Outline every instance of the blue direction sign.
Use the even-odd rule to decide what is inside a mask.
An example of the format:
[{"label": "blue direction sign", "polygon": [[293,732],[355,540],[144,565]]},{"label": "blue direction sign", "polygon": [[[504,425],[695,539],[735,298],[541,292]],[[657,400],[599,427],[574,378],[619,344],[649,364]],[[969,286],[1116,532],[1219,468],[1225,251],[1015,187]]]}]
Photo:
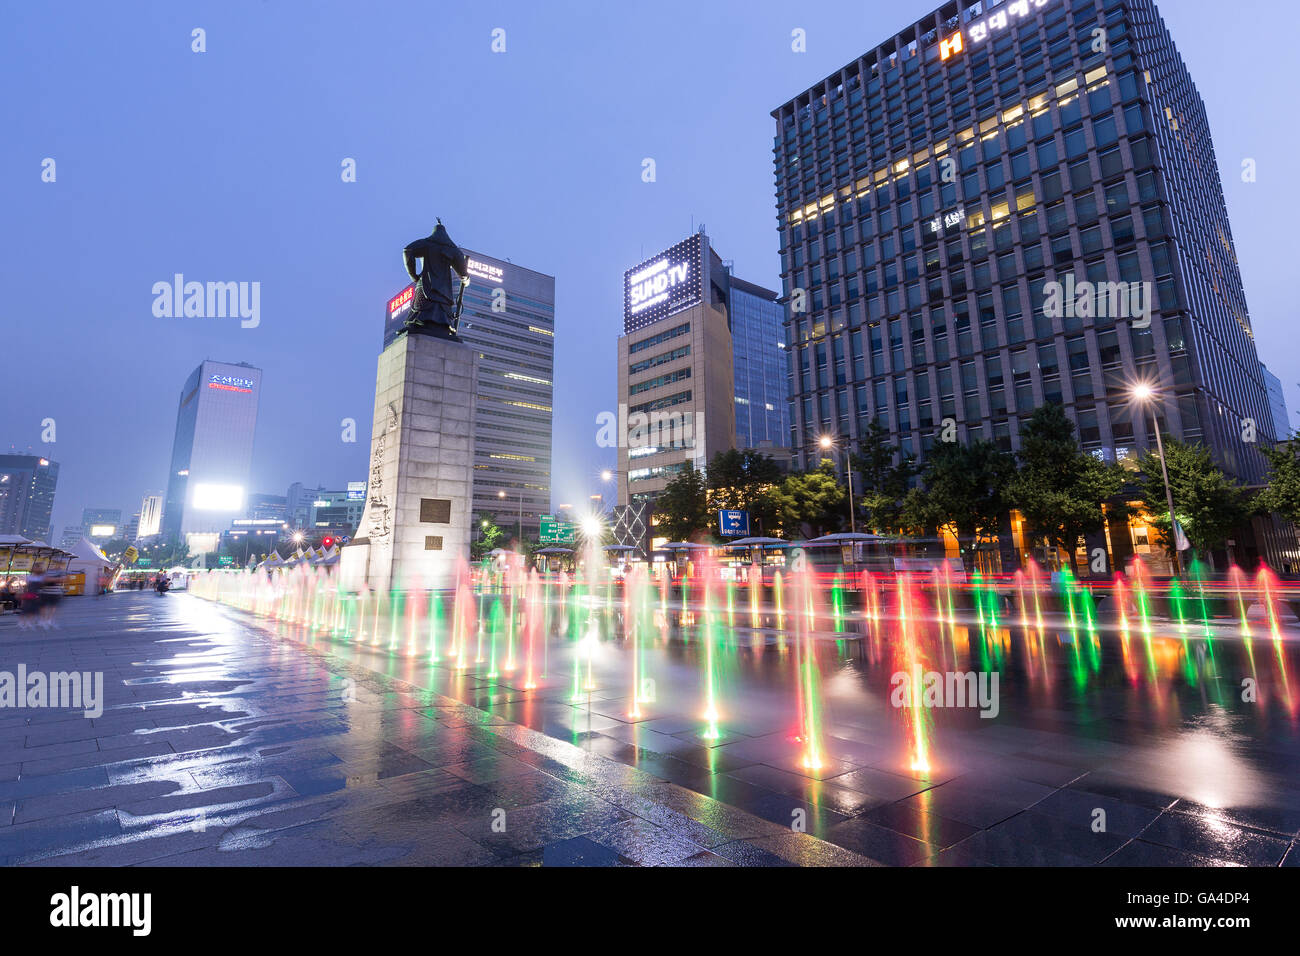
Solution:
[{"label": "blue direction sign", "polygon": [[749,515],[747,511],[739,510],[720,510],[719,515],[719,532],[721,537],[745,537],[749,535]]}]

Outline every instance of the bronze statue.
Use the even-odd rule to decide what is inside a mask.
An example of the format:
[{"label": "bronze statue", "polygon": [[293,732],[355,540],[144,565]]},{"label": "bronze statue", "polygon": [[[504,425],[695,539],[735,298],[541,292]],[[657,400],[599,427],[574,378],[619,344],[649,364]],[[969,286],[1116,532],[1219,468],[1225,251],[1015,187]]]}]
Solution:
[{"label": "bronze statue", "polygon": [[[439,218],[432,235],[411,242],[404,248],[404,262],[406,270],[415,284],[411,313],[405,323],[408,330],[416,329],[455,340],[458,322],[462,311],[464,290],[470,282],[467,271],[467,259],[460,249],[451,239]],[[452,287],[452,270],[459,276],[459,286],[453,298]],[[415,264],[417,259],[421,261],[421,270],[417,273]]]}]

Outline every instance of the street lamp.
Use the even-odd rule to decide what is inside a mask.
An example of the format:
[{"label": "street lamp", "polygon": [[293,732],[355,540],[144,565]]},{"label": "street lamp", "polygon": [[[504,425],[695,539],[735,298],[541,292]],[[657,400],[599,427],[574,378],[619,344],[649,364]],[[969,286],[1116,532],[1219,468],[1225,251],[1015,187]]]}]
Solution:
[{"label": "street lamp", "polygon": [[1148,383],[1138,383],[1131,388],[1131,397],[1140,405],[1150,404],[1151,408],[1153,425],[1155,429],[1158,454],[1161,466],[1162,476],[1165,489],[1169,517],[1171,525],[1170,532],[1172,541],[1173,567],[1175,575],[1180,571],[1180,563],[1175,526],[1174,508],[1171,485],[1169,481],[1161,434],[1154,404],[1155,390]]},{"label": "street lamp", "polygon": [[[852,475],[851,463],[846,453],[845,462],[848,489],[851,532],[856,534],[856,526],[854,510]],[[824,450],[831,450],[836,448],[835,443],[829,435],[822,435],[819,440],[820,447]]]},{"label": "street lamp", "polygon": [[[518,493],[518,534],[519,546],[523,548],[522,523],[522,488]],[[499,499],[506,499],[506,492],[503,490],[499,490],[498,495]]]}]

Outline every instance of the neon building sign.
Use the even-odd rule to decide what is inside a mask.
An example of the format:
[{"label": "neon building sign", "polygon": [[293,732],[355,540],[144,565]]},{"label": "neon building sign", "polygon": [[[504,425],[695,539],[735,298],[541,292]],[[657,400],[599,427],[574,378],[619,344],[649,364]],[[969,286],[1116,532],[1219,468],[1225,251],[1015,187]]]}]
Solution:
[{"label": "neon building sign", "polygon": [[982,43],[994,33],[1003,30],[1047,5],[1051,0],[1012,0],[1001,9],[969,25],[964,32],[960,30],[939,42],[940,60],[946,61],[957,55],[965,52],[968,45],[972,46]]},{"label": "neon building sign", "polygon": [[208,388],[243,393],[251,393],[255,383],[249,379],[213,374],[208,384]]},{"label": "neon building sign", "polygon": [[467,258],[467,272],[471,275],[491,281],[499,284],[503,282],[504,270],[500,267],[489,264],[473,258]]}]

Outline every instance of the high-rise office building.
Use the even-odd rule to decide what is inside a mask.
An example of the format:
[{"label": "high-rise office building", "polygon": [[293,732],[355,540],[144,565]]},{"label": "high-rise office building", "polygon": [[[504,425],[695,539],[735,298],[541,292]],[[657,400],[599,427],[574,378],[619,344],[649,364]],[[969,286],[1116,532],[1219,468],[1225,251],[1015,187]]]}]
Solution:
[{"label": "high-rise office building", "polygon": [[140,508],[139,519],[134,540],[144,540],[157,535],[161,532],[164,497],[162,493],[149,493],[144,496]]},{"label": "high-rise office building", "polygon": [[1250,483],[1262,479],[1263,462],[1242,423],[1254,421],[1264,441],[1273,431],[1206,114],[1197,91],[1151,0],[959,0],[945,5],[776,109],[775,163],[784,294],[787,298],[792,443],[802,466],[815,465],[817,438],[824,434],[855,441],[871,419],[879,419],[906,451],[923,456],[948,420],[961,440],[984,438],[1013,451],[1022,420],[1044,402],[1060,402],[1076,424],[1082,445],[1108,461],[1125,461],[1156,444],[1150,416],[1129,402],[1135,381],[1154,384],[1162,429],[1184,440],[1204,442],[1227,471]]},{"label": "high-rise office building", "polygon": [[624,272],[623,335],[618,338],[618,505],[639,507],[653,500],[677,474],[690,467],[702,470],[715,454],[736,447],[736,394],[728,297],[729,273],[702,230]]},{"label": "high-rise office building", "polygon": [[1261,369],[1265,382],[1274,434],[1279,440],[1284,440],[1290,437],[1294,429],[1290,426],[1288,413],[1282,384],[1279,378],[1271,372],[1261,362]]},{"label": "high-rise office building", "polygon": [[736,277],[702,230],[627,271],[624,277],[624,334],[618,339],[619,407],[618,499],[620,506],[649,503],[688,465],[702,470],[715,454],[735,448],[777,451],[788,442],[788,397],[784,350],[784,309],[775,292]]},{"label": "high-rise office building", "polygon": [[205,360],[188,378],[180,394],[169,479],[163,515],[163,534],[170,539],[197,533],[214,534],[228,528],[231,518],[242,516],[245,512],[260,391],[261,370],[245,363],[232,364]]},{"label": "high-rise office building", "polygon": [[473,511],[476,522],[491,514],[506,531],[514,531],[521,522],[524,536],[537,536],[542,515],[550,513],[555,319],[554,307],[555,281],[551,276],[466,249],[469,277],[458,335],[480,354],[473,435]]},{"label": "high-rise office building", "polygon": [[59,468],[58,463],[39,456],[14,454],[0,455],[0,534],[14,534],[48,543],[51,532],[51,518]]},{"label": "high-rise office building", "polygon": [[729,311],[733,344],[736,432],[736,445],[743,450],[786,446],[789,441],[789,402],[785,347],[785,309],[776,293],[732,275],[729,280]]}]

